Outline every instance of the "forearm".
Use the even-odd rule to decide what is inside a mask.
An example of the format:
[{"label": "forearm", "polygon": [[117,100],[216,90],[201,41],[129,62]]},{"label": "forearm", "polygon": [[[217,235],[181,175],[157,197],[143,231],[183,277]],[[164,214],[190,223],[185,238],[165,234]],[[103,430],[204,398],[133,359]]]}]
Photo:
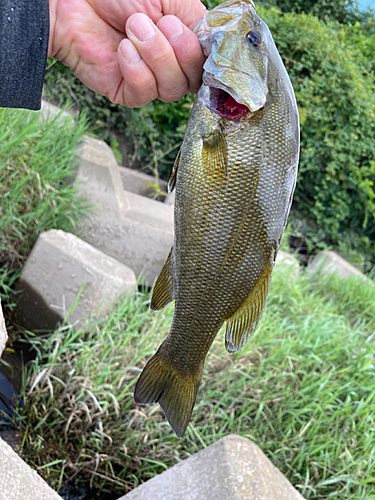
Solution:
[{"label": "forearm", "polygon": [[23,108],[35,110],[40,109],[44,74],[47,54],[49,34],[49,5],[48,0],[0,0],[0,107]]}]

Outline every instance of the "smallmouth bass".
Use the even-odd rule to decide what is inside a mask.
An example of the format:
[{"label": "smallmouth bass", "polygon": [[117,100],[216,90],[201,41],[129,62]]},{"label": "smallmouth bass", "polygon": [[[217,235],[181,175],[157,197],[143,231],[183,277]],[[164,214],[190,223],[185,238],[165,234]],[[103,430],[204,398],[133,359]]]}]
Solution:
[{"label": "smallmouth bass", "polygon": [[195,29],[207,59],[204,65],[203,83],[197,95],[189,120],[184,140],[174,165],[169,186],[176,189],[175,208],[175,238],[173,247],[154,287],[151,308],[157,310],[175,300],[174,316],[169,334],[156,353],[147,363],[136,384],[134,401],[140,404],[159,403],[178,438],[184,434],[191,416],[207,353],[222,324],[226,322],[225,348],[230,352],[236,352],[248,341],[260,320],[269,291],[271,276],[290,208],[296,181],[299,153],[299,119],[293,88],[268,28],[257,15],[252,0],[230,0],[209,11]]}]

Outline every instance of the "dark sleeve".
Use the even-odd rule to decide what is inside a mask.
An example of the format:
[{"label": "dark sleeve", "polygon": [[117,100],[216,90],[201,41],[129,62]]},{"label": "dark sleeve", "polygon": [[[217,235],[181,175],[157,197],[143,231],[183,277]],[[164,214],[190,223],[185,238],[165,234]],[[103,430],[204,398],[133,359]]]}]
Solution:
[{"label": "dark sleeve", "polygon": [[0,0],[0,107],[23,108],[34,110],[40,109],[44,74],[47,55],[49,34],[49,0]]}]

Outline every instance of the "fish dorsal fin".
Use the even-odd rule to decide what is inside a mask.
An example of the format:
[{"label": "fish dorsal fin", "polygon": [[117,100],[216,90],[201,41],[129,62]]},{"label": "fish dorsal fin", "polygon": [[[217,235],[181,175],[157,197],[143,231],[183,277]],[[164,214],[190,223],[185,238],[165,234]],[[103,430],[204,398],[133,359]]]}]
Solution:
[{"label": "fish dorsal fin", "polygon": [[254,331],[262,315],[266,300],[268,295],[273,266],[270,264],[263,273],[260,279],[255,287],[241,306],[227,321],[225,341],[226,348],[228,352],[235,352],[245,345]]},{"label": "fish dorsal fin", "polygon": [[174,299],[173,294],[173,285],[171,263],[172,247],[160,273],[156,281],[153,292],[151,302],[151,310],[159,310],[163,308]]},{"label": "fish dorsal fin", "polygon": [[219,173],[220,178],[228,179],[228,164],[227,147],[225,137],[220,128],[217,128],[214,133],[209,136],[210,137],[203,138],[202,157],[203,163],[205,166],[207,175],[216,177]]},{"label": "fish dorsal fin", "polygon": [[174,189],[176,184],[177,172],[181,156],[181,147],[179,150],[173,166],[170,178],[168,184],[168,192],[170,195]]}]

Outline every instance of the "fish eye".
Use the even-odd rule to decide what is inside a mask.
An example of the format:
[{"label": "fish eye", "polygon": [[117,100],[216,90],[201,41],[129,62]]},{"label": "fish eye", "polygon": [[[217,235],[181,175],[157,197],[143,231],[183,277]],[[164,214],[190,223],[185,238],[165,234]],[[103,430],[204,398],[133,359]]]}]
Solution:
[{"label": "fish eye", "polygon": [[252,47],[257,48],[262,44],[263,39],[262,35],[259,31],[253,30],[249,32],[248,32],[246,36],[247,39],[249,43]]}]

